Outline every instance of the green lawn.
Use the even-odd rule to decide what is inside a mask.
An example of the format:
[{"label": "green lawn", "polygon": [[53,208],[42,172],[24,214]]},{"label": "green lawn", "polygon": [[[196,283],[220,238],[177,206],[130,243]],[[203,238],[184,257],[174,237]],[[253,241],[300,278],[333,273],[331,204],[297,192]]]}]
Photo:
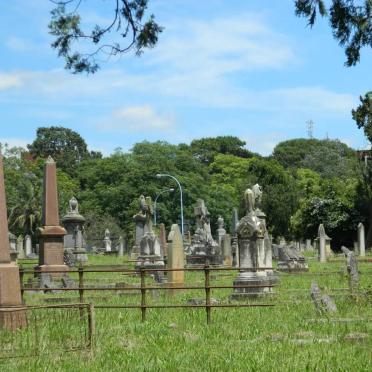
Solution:
[{"label": "green lawn", "polygon": [[[339,273],[325,273],[345,270],[345,261],[321,264],[311,259],[309,273],[299,274],[281,274],[279,285],[274,296],[257,300],[252,303],[273,303],[275,307],[260,308],[212,309],[212,324],[207,326],[205,309],[147,309],[147,321],[142,324],[140,309],[95,309],[96,336],[93,351],[61,352],[62,342],[74,346],[85,324],[76,314],[56,324],[46,319],[44,327],[48,331],[39,330],[40,356],[25,358],[0,360],[0,371],[107,371],[141,370],[193,371],[197,370],[218,371],[366,371],[372,368],[371,352],[372,348],[372,305],[371,301],[372,281],[372,263],[360,263],[361,280],[360,287],[361,292],[370,291],[368,296],[362,295],[356,300],[350,298],[344,288],[348,288],[347,277]],[[321,289],[333,297],[338,307],[338,312],[328,318],[317,313],[310,299],[309,292],[310,284],[315,279]],[[204,290],[184,291],[171,295],[165,290],[157,290],[147,295],[148,303],[159,304],[172,303],[185,304],[189,298],[204,298]],[[113,291],[86,294],[94,299],[94,304],[140,304],[140,294],[120,295]],[[87,282],[105,284],[120,282],[139,285],[139,278],[118,273],[86,273]],[[26,294],[26,304],[44,303],[44,297],[77,297],[77,293],[53,294]],[[212,285],[222,284],[231,285],[236,272],[212,272]],[[126,264],[124,259],[112,257],[90,257],[90,264]],[[223,303],[227,303],[232,290],[226,289],[212,290],[212,297]],[[203,273],[188,272],[187,283],[203,285]],[[31,330],[19,332],[19,338],[23,334],[33,335]],[[147,284],[153,283],[152,278],[147,278]]]}]

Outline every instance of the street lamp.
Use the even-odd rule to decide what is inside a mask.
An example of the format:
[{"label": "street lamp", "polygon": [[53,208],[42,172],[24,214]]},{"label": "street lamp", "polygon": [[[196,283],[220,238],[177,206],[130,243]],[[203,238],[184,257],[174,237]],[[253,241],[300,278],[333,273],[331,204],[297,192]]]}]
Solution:
[{"label": "street lamp", "polygon": [[157,195],[154,202],[154,226],[156,226],[157,220],[157,212],[156,214],[157,201],[160,195],[164,194],[162,193],[170,192],[174,192],[174,188],[168,188],[170,189],[165,189],[163,190],[158,194]]},{"label": "street lamp", "polygon": [[171,175],[167,174],[156,174],[156,177],[160,179],[160,178],[164,177],[168,177],[173,179],[177,184],[179,188],[180,192],[180,206],[181,224],[181,230],[182,238],[184,235],[184,228],[183,209],[183,197],[182,188],[180,183],[177,178]]}]

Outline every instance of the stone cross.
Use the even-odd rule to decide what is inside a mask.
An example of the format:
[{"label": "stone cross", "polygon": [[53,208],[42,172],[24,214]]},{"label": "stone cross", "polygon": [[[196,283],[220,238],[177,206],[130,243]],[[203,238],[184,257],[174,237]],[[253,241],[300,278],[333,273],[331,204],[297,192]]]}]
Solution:
[{"label": "stone cross", "polygon": [[[69,268],[64,264],[64,237],[66,234],[66,230],[60,226],[58,199],[56,162],[49,156],[45,164],[44,178],[43,201],[42,217],[43,227],[40,234],[40,244],[39,265],[38,269],[42,271],[64,271]],[[51,276],[59,276],[57,273],[53,272]]]},{"label": "stone cross", "polygon": [[361,223],[359,223],[358,226],[358,240],[359,254],[361,257],[365,257],[365,232],[364,225]]},{"label": "stone cross", "polygon": [[22,306],[20,277],[19,274],[19,269],[17,265],[11,261],[10,254],[9,237],[5,191],[3,163],[3,158],[0,153],[0,307],[2,311],[0,311],[0,328],[12,331],[27,326],[26,312],[19,310]]},{"label": "stone cross", "polygon": [[[167,269],[183,269],[185,264],[184,255],[183,238],[179,228],[178,224],[173,224],[170,233],[168,237],[168,250]],[[168,282],[173,285],[178,286],[182,286],[185,280],[184,277],[184,271],[169,271],[168,274]]]}]

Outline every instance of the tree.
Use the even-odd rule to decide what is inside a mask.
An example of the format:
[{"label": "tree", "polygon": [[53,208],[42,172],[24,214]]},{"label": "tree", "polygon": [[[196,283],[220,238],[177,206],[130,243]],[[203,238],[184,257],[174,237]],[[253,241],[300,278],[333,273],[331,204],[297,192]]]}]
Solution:
[{"label": "tree", "polygon": [[212,163],[216,155],[221,154],[228,154],[243,158],[250,158],[259,154],[255,154],[244,148],[246,142],[241,140],[237,137],[233,136],[219,136],[217,137],[210,137],[193,140],[190,145],[190,151],[192,152],[193,156],[200,160],[203,163],[207,165]]},{"label": "tree", "polygon": [[330,5],[328,11],[324,0],[295,0],[295,12],[297,16],[308,18],[308,23],[311,27],[315,24],[317,13],[324,17],[329,16],[330,24],[334,38],[338,41],[341,46],[345,48],[346,60],[345,65],[349,67],[357,64],[360,59],[360,51],[364,46],[372,47],[372,4],[371,0],[332,0]]},{"label": "tree", "polygon": [[372,92],[367,92],[364,97],[360,97],[361,104],[357,108],[352,110],[352,117],[356,122],[359,129],[363,128],[365,135],[372,144]]},{"label": "tree", "polygon": [[[66,63],[65,68],[75,73],[95,73],[99,67],[97,60],[102,54],[108,56],[119,55],[133,50],[136,55],[140,55],[145,48],[151,48],[155,46],[158,40],[159,35],[164,29],[155,22],[154,15],[150,15],[145,21],[145,16],[148,4],[148,0],[114,0],[114,7],[112,3],[108,6],[113,6],[113,17],[111,23],[107,26],[101,26],[96,24],[94,28],[87,32],[83,31],[81,23],[81,17],[77,12],[81,4],[81,0],[49,0],[58,6],[51,11],[52,17],[51,21],[49,25],[50,33],[56,37],[52,45],[58,52],[58,56],[65,58]],[[77,44],[82,49],[81,42],[87,42],[93,46],[92,50],[86,53],[82,53],[74,49],[72,44]],[[106,40],[112,30],[119,34],[122,40],[115,42],[113,37],[111,41]],[[66,9],[71,7],[71,12]]]},{"label": "tree", "polygon": [[78,133],[70,129],[62,127],[50,126],[52,127],[41,127],[37,129],[36,138],[31,144],[27,146],[31,155],[35,158],[40,157],[44,159],[51,155],[57,163],[58,167],[70,175],[75,175],[76,167],[82,160],[93,157],[101,157],[102,154],[95,152],[89,152],[85,141]]}]

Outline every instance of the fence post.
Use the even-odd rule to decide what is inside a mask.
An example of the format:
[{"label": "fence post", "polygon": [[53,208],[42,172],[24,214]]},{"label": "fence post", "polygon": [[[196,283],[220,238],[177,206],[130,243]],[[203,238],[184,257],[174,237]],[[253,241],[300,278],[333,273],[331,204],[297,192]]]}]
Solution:
[{"label": "fence post", "polygon": [[211,322],[211,306],[210,287],[210,275],[209,264],[206,264],[204,267],[205,279],[205,286],[206,300],[205,307],[206,305],[207,322],[208,326]]},{"label": "fence post", "polygon": [[20,282],[21,290],[21,298],[23,305],[24,303],[24,282],[23,284],[24,278],[24,269],[22,263],[19,267]]},{"label": "fence post", "polygon": [[84,273],[84,269],[82,263],[83,262],[80,262],[78,270],[79,278],[79,299],[80,303],[84,303],[84,279],[83,277]]},{"label": "fence post", "polygon": [[94,337],[95,329],[94,310],[94,306],[93,304],[89,304],[88,307],[88,317],[89,335],[89,346],[91,349],[94,345]]},{"label": "fence post", "polygon": [[141,282],[141,308],[142,318],[142,322],[145,322],[146,318],[146,290],[145,285],[146,287],[145,280],[145,271],[143,267],[140,268]]}]

